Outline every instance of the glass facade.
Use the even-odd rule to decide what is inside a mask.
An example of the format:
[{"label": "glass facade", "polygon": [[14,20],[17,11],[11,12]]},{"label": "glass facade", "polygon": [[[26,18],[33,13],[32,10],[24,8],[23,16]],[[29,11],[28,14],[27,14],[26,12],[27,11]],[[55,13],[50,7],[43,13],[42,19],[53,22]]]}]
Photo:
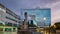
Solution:
[{"label": "glass facade", "polygon": [[[24,20],[24,13],[27,12],[28,16],[28,20],[31,20],[31,15],[35,15],[35,18],[34,16],[36,23],[34,21],[34,24],[38,24],[38,26],[44,27],[44,22],[46,27],[47,26],[51,25],[51,9],[49,8],[46,9],[21,9],[21,16],[22,18],[20,19]],[[46,20],[43,19],[46,18]]]}]

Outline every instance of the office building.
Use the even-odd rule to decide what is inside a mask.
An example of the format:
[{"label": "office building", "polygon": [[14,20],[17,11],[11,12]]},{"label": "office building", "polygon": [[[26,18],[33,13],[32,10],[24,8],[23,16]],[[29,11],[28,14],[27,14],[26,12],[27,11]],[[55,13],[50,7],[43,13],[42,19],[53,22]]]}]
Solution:
[{"label": "office building", "polygon": [[[28,20],[34,19],[37,23],[33,23],[36,24],[37,24],[38,27],[44,27],[44,22],[46,27],[47,26],[51,25],[51,9],[49,8],[40,8],[38,9],[21,9],[21,13],[23,20],[24,18],[24,12],[27,12],[28,14],[28,15],[27,19],[28,17],[27,21]],[[32,14],[33,16],[31,16]],[[36,16],[34,16],[34,15],[35,15]],[[32,18],[31,19],[31,17],[32,17]]]},{"label": "office building", "polygon": [[[27,20],[29,21],[29,24],[32,22],[33,22],[31,25],[33,26],[32,24],[36,25],[37,27],[32,27],[32,28],[36,28],[39,29],[40,28],[40,30],[38,31],[43,32],[44,31],[44,28],[48,28],[51,25],[51,9],[50,8],[36,8],[36,9],[21,9],[21,15],[24,20],[24,14],[26,12],[28,13],[27,15],[29,16],[27,18],[28,18]],[[33,21],[31,21],[32,19]],[[38,28],[37,27],[38,27]]]},{"label": "office building", "polygon": [[[11,32],[16,31],[17,33],[17,27],[19,27],[20,23],[20,16],[19,16],[12,11],[5,7],[4,5],[0,4],[0,31],[6,32],[4,31],[9,32],[13,31]],[[2,30],[2,28],[3,28],[3,29]],[[11,34],[11,33],[10,32],[10,34]]]}]

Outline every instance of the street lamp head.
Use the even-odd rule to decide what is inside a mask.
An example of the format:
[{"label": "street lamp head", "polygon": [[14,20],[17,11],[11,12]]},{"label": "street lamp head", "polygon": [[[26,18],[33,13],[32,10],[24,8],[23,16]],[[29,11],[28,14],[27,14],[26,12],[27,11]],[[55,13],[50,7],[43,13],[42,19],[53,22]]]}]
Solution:
[{"label": "street lamp head", "polygon": [[46,20],[45,16],[43,19]]}]

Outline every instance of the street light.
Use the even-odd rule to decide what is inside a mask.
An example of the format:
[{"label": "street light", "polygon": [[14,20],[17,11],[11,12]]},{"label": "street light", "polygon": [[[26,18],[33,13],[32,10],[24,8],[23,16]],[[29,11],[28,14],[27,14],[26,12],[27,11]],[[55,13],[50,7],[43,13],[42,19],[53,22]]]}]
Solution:
[{"label": "street light", "polygon": [[[44,22],[44,31],[45,29],[45,25],[46,17],[43,18]],[[44,33],[45,34],[46,34],[45,30]]]},{"label": "street light", "polygon": [[46,20],[45,16],[43,19]]},{"label": "street light", "polygon": [[43,18],[44,22],[44,27],[45,25],[46,17],[45,19],[45,17]]}]

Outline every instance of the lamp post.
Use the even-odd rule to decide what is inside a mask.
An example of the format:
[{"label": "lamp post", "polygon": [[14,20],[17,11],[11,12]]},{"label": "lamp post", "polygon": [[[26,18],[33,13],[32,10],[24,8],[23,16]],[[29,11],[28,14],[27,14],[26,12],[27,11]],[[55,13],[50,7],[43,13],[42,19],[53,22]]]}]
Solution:
[{"label": "lamp post", "polygon": [[46,33],[45,30],[45,25],[46,17],[43,18],[44,22],[44,34]]},{"label": "lamp post", "polygon": [[49,24],[49,34],[50,34],[50,22]]}]

